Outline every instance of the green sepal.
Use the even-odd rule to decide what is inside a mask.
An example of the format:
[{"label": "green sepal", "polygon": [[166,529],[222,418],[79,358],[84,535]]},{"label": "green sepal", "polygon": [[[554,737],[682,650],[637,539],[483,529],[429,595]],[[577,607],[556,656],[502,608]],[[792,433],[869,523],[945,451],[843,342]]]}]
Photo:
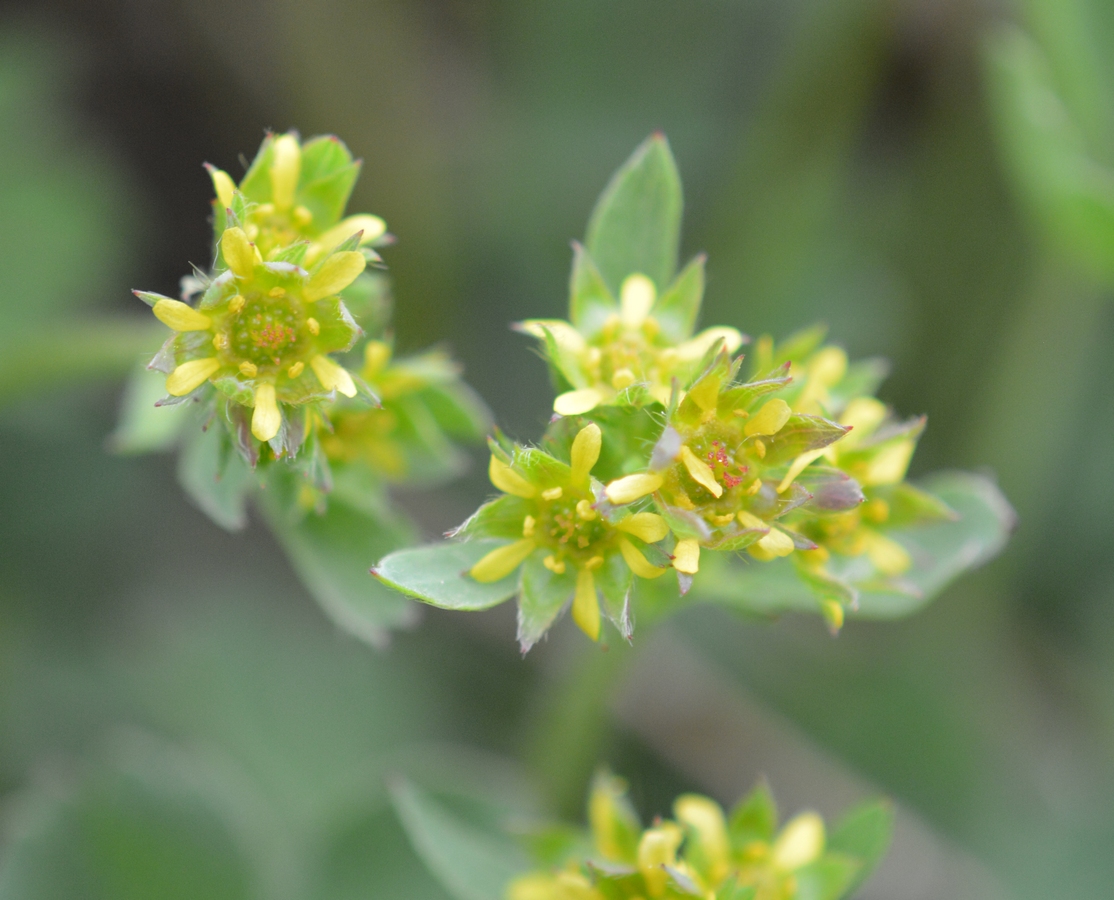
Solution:
[{"label": "green sepal", "polygon": [[177,473],[181,486],[198,507],[217,524],[230,531],[240,530],[247,525],[246,499],[253,482],[251,469],[233,445],[229,435],[222,423],[213,418],[207,426],[187,434],[178,462]]},{"label": "green sepal", "polygon": [[604,564],[593,572],[596,586],[603,599],[603,608],[607,617],[616,627],[624,639],[630,640],[633,634],[633,623],[630,613],[630,601],[634,575],[618,553],[612,553],[605,556]]},{"label": "green sepal", "polygon": [[776,435],[760,437],[767,447],[763,461],[770,468],[789,463],[802,453],[823,448],[835,442],[849,431],[849,428],[819,416],[794,413]]},{"label": "green sepal", "polygon": [[[811,354],[819,348],[827,335],[828,328],[826,324],[819,323],[796,332],[784,341],[775,346],[772,358],[768,362],[760,371],[768,371],[787,363],[799,365],[805,362]],[[761,362],[756,354],[756,362]]]},{"label": "green sepal", "polygon": [[574,241],[573,246],[574,256],[569,288],[570,293],[569,318],[572,325],[589,341],[597,336],[608,319],[619,312],[617,301],[607,286],[596,264],[582,245]]},{"label": "green sepal", "polygon": [[192,417],[187,413],[192,404],[156,405],[165,394],[165,379],[153,374],[141,363],[125,384],[117,426],[108,439],[108,446],[114,453],[129,454],[164,451],[178,443],[183,429]]},{"label": "green sepal", "polygon": [[661,329],[661,334],[672,343],[680,343],[692,336],[702,303],[705,287],[705,272],[706,254],[699,254],[685,266],[673,282],[658,298],[651,312]]},{"label": "green sepal", "polygon": [[735,410],[750,411],[757,400],[769,394],[783,389],[789,385],[792,380],[788,373],[789,365],[784,363],[781,368],[775,371],[783,374],[765,377],[759,380],[754,380],[727,388],[721,393],[718,409],[722,412],[729,412]]},{"label": "green sepal", "polygon": [[771,842],[776,835],[778,823],[778,813],[776,804],[768,784],[763,780],[757,783],[750,793],[743,797],[730,812],[728,819],[728,828],[733,846],[742,846],[754,842]]},{"label": "green sepal", "polygon": [[268,260],[270,262],[286,262],[297,266],[302,267],[309,247],[309,242],[305,241],[299,241],[279,249],[271,254]]},{"label": "green sepal", "polygon": [[480,537],[516,540],[522,537],[524,518],[535,508],[531,502],[513,495],[505,494],[484,504],[463,523],[447,535],[456,538],[475,538]]},{"label": "green sepal", "polygon": [[516,571],[496,583],[481,583],[470,577],[468,572],[483,556],[508,542],[498,539],[480,539],[466,542],[447,541],[395,551],[384,557],[371,569],[371,574],[385,585],[422,602],[445,609],[473,611],[487,609],[507,600],[518,591],[518,577]]},{"label": "green sepal", "polygon": [[156,292],[133,290],[132,293],[144,302],[150,307],[154,307],[155,304],[161,300],[172,300],[172,299]]},{"label": "green sepal", "polygon": [[239,191],[254,203],[272,202],[272,187],[269,170],[273,154],[273,146],[276,135],[272,133],[268,133],[262,142],[253,160],[238,187]]},{"label": "green sepal", "polygon": [[865,881],[884,857],[892,840],[894,825],[894,807],[891,801],[883,798],[864,803],[845,814],[830,832],[828,839],[828,850],[856,860],[861,865],[846,892],[851,893]]},{"label": "green sepal", "polygon": [[858,860],[838,854],[827,852],[821,858],[793,872],[796,885],[795,900],[839,900],[847,895],[855,882],[862,865]]},{"label": "green sepal", "polygon": [[[260,493],[260,506],[274,534],[304,585],[330,618],[345,631],[375,646],[381,646],[386,642],[390,629],[413,625],[416,610],[406,599],[375,580],[368,573],[368,563],[397,547],[412,543],[416,536],[412,525],[396,513],[388,517],[374,517],[333,497],[322,512],[310,511],[299,516],[278,501],[269,490]],[[290,472],[287,477],[295,490],[302,480]]]},{"label": "green sepal", "polygon": [[709,408],[717,408],[723,386],[728,385],[738,368],[738,361],[734,361],[722,346],[722,341],[708,350],[699,367],[695,371],[700,372],[688,388],[684,398],[675,411],[672,420],[693,428],[697,427],[703,420],[706,414],[705,408],[697,402],[697,396],[711,401]]},{"label": "green sepal", "polygon": [[665,137],[659,133],[649,137],[615,173],[597,203],[589,220],[585,245],[613,296],[618,296],[623,279],[634,273],[641,273],[649,277],[660,290],[671,284],[676,269],[683,202],[679,173]]},{"label": "green sepal", "polygon": [[545,487],[567,484],[571,476],[571,470],[569,465],[536,448],[528,447],[518,447],[514,453],[513,468],[532,484]]},{"label": "green sepal", "polygon": [[522,568],[518,609],[517,639],[523,654],[527,652],[549,629],[573,596],[576,587],[577,569],[569,565],[564,573],[557,574],[544,566],[544,552],[535,551],[526,560]]},{"label": "green sepal", "polygon": [[392,304],[389,279],[381,273],[365,269],[353,282],[341,291],[340,295],[345,305],[365,333],[374,336],[381,335],[389,323]]},{"label": "green sepal", "polygon": [[550,367],[551,382],[555,391],[560,394],[567,390],[589,387],[590,382],[580,366],[580,362],[576,355],[569,353],[563,349],[554,336],[550,327],[551,324],[566,324],[557,320],[528,320],[515,328],[525,333],[525,326],[532,325],[541,328],[545,359]]},{"label": "green sepal", "polygon": [[[669,568],[671,564],[671,557],[660,545],[647,543],[633,534],[624,533],[622,537],[630,542],[646,559],[652,565],[659,568]],[[627,507],[622,511],[627,513]]]},{"label": "green sepal", "polygon": [[313,310],[320,326],[320,333],[315,337],[316,345],[324,353],[345,352],[351,349],[363,332],[341,299],[336,296],[322,299],[313,304]]},{"label": "green sepal", "polygon": [[589,794],[589,816],[593,833],[593,840],[597,848],[606,848],[611,863],[634,865],[637,861],[637,852],[643,829],[638,815],[628,796],[626,780],[616,776],[606,768],[600,768],[594,774]]}]

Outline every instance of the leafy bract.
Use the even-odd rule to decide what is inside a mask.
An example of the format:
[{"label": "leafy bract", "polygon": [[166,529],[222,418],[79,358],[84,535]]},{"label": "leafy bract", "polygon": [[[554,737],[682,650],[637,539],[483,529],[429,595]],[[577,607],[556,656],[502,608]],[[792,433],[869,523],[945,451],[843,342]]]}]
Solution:
[{"label": "leafy bract", "polygon": [[397,551],[386,556],[374,567],[373,574],[384,584],[413,598],[432,605],[451,610],[483,610],[509,599],[519,589],[516,573],[494,583],[481,583],[467,575],[468,570],[486,554],[506,541],[484,539],[464,542],[445,542]]},{"label": "leafy bract", "polygon": [[622,281],[633,272],[647,275],[662,291],[672,283],[677,262],[683,198],[679,173],[664,135],[656,134],[645,141],[615,174],[597,203],[589,221],[585,245],[612,294],[617,297]]}]

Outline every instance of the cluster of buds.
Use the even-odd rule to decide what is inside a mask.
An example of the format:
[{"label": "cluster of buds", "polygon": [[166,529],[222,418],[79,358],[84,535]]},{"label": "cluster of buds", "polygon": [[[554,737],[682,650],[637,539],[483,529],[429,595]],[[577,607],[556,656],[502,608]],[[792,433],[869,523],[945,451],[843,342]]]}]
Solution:
[{"label": "cluster of buds", "polygon": [[[380,328],[379,311],[367,308],[370,299],[382,294],[382,277],[367,267],[382,267],[376,248],[390,242],[384,220],[371,214],[343,215],[361,166],[341,141],[331,135],[302,142],[295,133],[267,136],[239,185],[226,171],[207,165],[213,185],[214,260],[210,271],[184,278],[180,300],[145,291],[135,292],[174,333],[148,367],[166,373],[166,397],[160,405],[195,400],[209,405],[210,417],[225,422],[231,442],[250,464],[295,459],[308,443],[313,450],[295,463],[318,473],[329,465],[361,465],[383,480],[404,480],[417,470],[426,476],[458,471],[461,460],[452,439],[478,438],[488,426],[483,404],[460,382],[458,370],[444,354],[435,352],[410,360],[393,361],[389,341],[377,338],[365,342],[363,371],[347,369],[344,357],[366,336],[365,327]],[[329,476],[310,479],[326,491],[332,483]]]},{"label": "cluster of buds", "polygon": [[507,900],[675,900],[742,898],[753,900],[792,900],[799,897],[841,898],[853,888],[871,861],[828,848],[824,821],[814,812],[803,812],[778,829],[776,808],[766,786],[760,785],[728,814],[713,799],[697,794],[682,795],[673,802],[673,819],[658,818],[645,830],[626,796],[626,785],[619,779],[605,772],[596,776],[589,798],[589,852],[572,852],[548,869],[520,876],[507,889]]}]

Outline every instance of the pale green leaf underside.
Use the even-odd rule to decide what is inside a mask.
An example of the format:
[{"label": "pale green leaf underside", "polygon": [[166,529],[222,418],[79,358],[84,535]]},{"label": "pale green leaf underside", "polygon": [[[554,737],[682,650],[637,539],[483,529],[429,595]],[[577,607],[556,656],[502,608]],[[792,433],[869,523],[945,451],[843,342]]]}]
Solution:
[{"label": "pale green leaf underside", "polygon": [[485,584],[475,581],[467,573],[472,566],[490,551],[508,542],[501,540],[486,539],[466,542],[446,542],[398,551],[387,556],[374,568],[374,573],[382,583],[418,600],[446,609],[471,611],[487,609],[508,599],[518,590],[518,571],[495,583]]},{"label": "pale green leaf underside", "polygon": [[[906,616],[922,608],[961,574],[990,560],[1002,550],[1016,519],[1014,512],[993,482],[982,476],[961,472],[946,472],[928,478],[919,485],[943,500],[960,515],[959,520],[887,532],[910,551],[915,567],[902,578],[912,591],[872,590],[859,584],[859,607],[851,614],[865,618],[885,619]],[[720,603],[758,614],[774,614],[787,611],[816,612],[817,598],[798,577],[791,561],[758,562],[750,561],[709,566],[697,576],[690,598]]]}]

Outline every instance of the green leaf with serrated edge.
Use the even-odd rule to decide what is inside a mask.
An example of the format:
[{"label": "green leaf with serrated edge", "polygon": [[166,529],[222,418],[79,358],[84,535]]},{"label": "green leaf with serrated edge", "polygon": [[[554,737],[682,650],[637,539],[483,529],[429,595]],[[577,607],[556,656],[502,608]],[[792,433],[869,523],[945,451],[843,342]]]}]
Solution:
[{"label": "green leaf with serrated edge", "polygon": [[585,245],[614,296],[618,296],[623,279],[634,273],[641,273],[649,277],[661,292],[671,283],[676,269],[683,202],[679,173],[665,137],[656,133],[645,141],[614,175],[598,201],[589,220]]},{"label": "green leaf with serrated edge", "polygon": [[271,528],[306,588],[332,620],[347,632],[376,646],[384,644],[390,628],[404,627],[413,623],[416,610],[405,599],[371,577],[368,570],[370,563],[393,549],[411,542],[415,537],[413,527],[396,515],[390,519],[376,519],[337,500],[330,501],[322,514],[312,511],[295,520],[283,506],[272,500],[269,492],[262,492],[260,505]]},{"label": "green leaf with serrated edge", "polygon": [[463,523],[450,534],[454,537],[470,537],[501,538],[515,540],[523,537],[524,520],[534,507],[528,500],[512,495],[505,494],[484,504]]},{"label": "green leaf with serrated edge", "polygon": [[606,555],[603,566],[593,572],[596,587],[603,599],[603,608],[606,615],[619,631],[623,638],[629,640],[633,632],[633,623],[630,613],[630,600],[634,575],[618,553]]},{"label": "green leaf with serrated edge", "polygon": [[749,794],[742,798],[730,812],[728,824],[733,844],[741,846],[753,841],[771,842],[776,834],[778,823],[778,814],[775,801],[767,783],[763,780],[756,784]]},{"label": "green leaf with serrated edge", "polygon": [[774,435],[760,437],[766,446],[764,461],[766,466],[772,467],[790,462],[803,453],[825,447],[839,439],[851,429],[821,417],[795,413],[789,417],[785,425]]},{"label": "green leaf with serrated edge", "polygon": [[117,427],[108,439],[108,446],[114,453],[135,454],[168,450],[179,441],[183,428],[194,418],[191,414],[192,403],[156,406],[157,402],[165,396],[165,379],[160,375],[149,371],[145,365],[141,365],[132,374],[125,386]]},{"label": "green leaf with serrated edge", "polygon": [[659,297],[650,313],[660,326],[662,335],[673,343],[679,343],[692,336],[702,303],[705,286],[705,255],[700,253],[678,275],[672,284]]},{"label": "green leaf with serrated edge", "polygon": [[382,583],[415,599],[442,608],[454,610],[483,610],[499,604],[513,596],[518,590],[518,576],[516,571],[498,582],[484,584],[476,581],[466,574],[483,556],[508,542],[496,539],[481,539],[464,542],[444,542],[396,551],[384,557],[374,568],[374,574]]},{"label": "green leaf with serrated edge", "polygon": [[[914,566],[896,583],[879,583],[878,575],[865,556],[849,558],[834,553],[826,566],[831,573],[859,590],[858,608],[847,611],[853,617],[887,619],[909,615],[923,607],[960,575],[989,561],[1002,550],[1016,522],[1015,514],[993,482],[983,476],[962,472],[945,472],[924,479],[922,487],[937,496],[956,512],[959,519],[884,531],[885,535],[899,542],[910,553]],[[730,563],[724,559],[709,556],[707,563],[702,559],[701,571],[690,594],[691,599],[723,603],[745,612],[766,615],[789,611],[813,612],[816,608],[815,596],[797,575],[793,562],[787,559]]]},{"label": "green leaf with serrated edge", "polygon": [[575,241],[573,247],[574,256],[569,288],[570,292],[569,317],[571,323],[590,341],[598,335],[604,324],[612,316],[618,314],[619,308],[615,298],[607,286],[596,264],[584,247]]},{"label": "green leaf with serrated edge", "polygon": [[485,822],[475,820],[405,778],[396,778],[390,786],[392,803],[412,845],[429,870],[456,900],[498,900],[504,896],[509,882],[530,869],[530,862],[516,842],[505,833]]},{"label": "green leaf with serrated edge", "polygon": [[847,892],[849,893],[865,882],[886,853],[892,840],[894,824],[894,804],[885,798],[862,804],[844,815],[829,834],[828,847],[830,851],[858,860],[861,865]]},{"label": "green leaf with serrated edge", "polygon": [[574,566],[567,566],[566,571],[560,574],[555,573],[546,568],[543,562],[546,554],[537,550],[527,558],[522,568],[518,613],[518,625],[517,638],[523,653],[527,651],[545,634],[573,596],[576,585],[577,571]]},{"label": "green leaf with serrated edge", "polygon": [[198,428],[187,435],[183,449],[179,457],[177,470],[179,482],[189,497],[217,524],[230,531],[241,530],[247,523],[246,498],[253,481],[250,468],[233,446],[226,430],[219,421],[213,419],[205,429]]},{"label": "green leaf with serrated edge", "polygon": [[838,900],[848,895],[862,865],[858,860],[832,853],[826,853],[823,857],[793,872],[796,885],[794,900]]}]

